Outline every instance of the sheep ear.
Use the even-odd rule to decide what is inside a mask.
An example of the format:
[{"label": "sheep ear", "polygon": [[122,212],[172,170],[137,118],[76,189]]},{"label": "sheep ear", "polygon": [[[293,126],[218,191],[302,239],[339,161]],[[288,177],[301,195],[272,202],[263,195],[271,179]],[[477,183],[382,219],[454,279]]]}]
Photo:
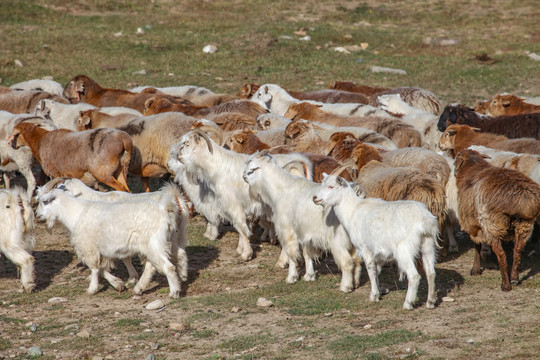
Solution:
[{"label": "sheep ear", "polygon": [[472,127],[470,128],[475,132],[481,132],[481,129],[480,128]]},{"label": "sheep ear", "polygon": [[507,107],[510,106],[511,103],[510,100],[505,100],[501,102],[501,103],[503,107]]},{"label": "sheep ear", "polygon": [[237,139],[238,144],[239,143],[242,144],[244,143],[244,138],[239,138],[241,139]]},{"label": "sheep ear", "polygon": [[458,132],[456,130],[452,129],[448,131],[448,134],[451,135],[451,136],[456,134]]}]

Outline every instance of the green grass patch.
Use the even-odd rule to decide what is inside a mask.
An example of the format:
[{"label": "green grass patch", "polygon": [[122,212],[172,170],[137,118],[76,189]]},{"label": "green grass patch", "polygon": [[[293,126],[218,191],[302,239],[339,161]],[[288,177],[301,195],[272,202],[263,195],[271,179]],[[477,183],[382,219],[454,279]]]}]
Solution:
[{"label": "green grass patch", "polygon": [[203,339],[210,338],[216,335],[217,333],[216,331],[209,329],[203,329],[205,330],[196,331],[192,331],[191,334],[194,337],[199,339]]},{"label": "green grass patch", "polygon": [[11,343],[8,339],[2,338],[0,340],[0,350],[6,350],[10,348],[11,347]]},{"label": "green grass patch", "polygon": [[407,342],[418,339],[422,334],[419,332],[413,332],[406,330],[389,330],[382,333],[374,335],[352,335],[344,337],[338,340],[333,341],[328,344],[328,348],[335,354],[348,353],[361,353],[368,350]]},{"label": "green grass patch", "polygon": [[276,339],[268,332],[262,332],[262,333],[251,335],[245,335],[237,336],[232,339],[225,341],[218,345],[218,348],[230,351],[230,352],[235,353],[253,348],[253,347],[270,343],[273,343]]},{"label": "green grass patch", "polygon": [[137,327],[142,323],[146,321],[142,319],[129,319],[125,318],[127,319],[121,319],[117,320],[114,324],[114,326],[119,327]]}]

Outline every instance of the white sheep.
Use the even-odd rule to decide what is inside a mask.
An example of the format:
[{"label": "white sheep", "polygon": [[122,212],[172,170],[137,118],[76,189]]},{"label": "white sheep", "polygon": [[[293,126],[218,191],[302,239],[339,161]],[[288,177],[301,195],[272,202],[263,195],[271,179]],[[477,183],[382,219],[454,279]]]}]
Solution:
[{"label": "white sheep", "polygon": [[35,242],[33,237],[34,221],[34,214],[26,194],[21,188],[16,188],[9,190],[0,190],[0,219],[2,219],[2,224],[0,227],[0,251],[20,269],[21,279],[21,283],[24,291],[31,292],[34,288],[34,259],[32,255],[32,251]]},{"label": "white sheep", "polygon": [[63,188],[58,188],[45,192],[40,192],[37,214],[51,228],[58,219],[70,232],[70,240],[80,260],[91,269],[90,285],[86,291],[90,294],[96,294],[98,290],[100,273],[116,290],[121,291],[124,287],[123,281],[110,273],[114,259],[122,259],[136,255],[145,256],[147,261],[143,275],[134,288],[136,294],[143,293],[151,279],[146,275],[153,274],[153,267],[166,275],[169,285],[169,296],[176,299],[180,294],[180,280],[176,265],[170,261],[171,254],[177,254],[176,243],[170,241],[172,232],[176,231],[178,206],[174,198],[165,198],[159,202],[149,199],[134,201],[118,201],[110,202],[85,200],[71,195]]},{"label": "white sheep", "polygon": [[275,84],[266,84],[260,86],[251,99],[267,109],[273,113],[284,116],[291,104],[305,102],[320,106],[323,111],[339,115],[350,116],[370,116],[393,117],[385,111],[368,105],[355,103],[336,103],[332,104],[324,103],[308,100],[299,100],[291,96],[286,90]]},{"label": "white sheep", "polygon": [[271,209],[271,219],[274,224],[275,230],[282,247],[289,259],[289,269],[286,283],[293,283],[297,281],[298,277],[297,269],[300,246],[302,247],[306,269],[304,280],[309,281],[315,281],[315,273],[312,260],[322,251],[330,251],[342,273],[340,290],[344,292],[350,292],[358,285],[360,274],[360,260],[356,255],[345,229],[340,224],[334,212],[330,209],[324,209],[314,205],[312,199],[319,188],[318,184],[304,178],[293,176],[282,169],[273,157],[264,152],[252,158],[246,165],[243,176],[250,189],[250,193]]},{"label": "white sheep", "polygon": [[337,217],[348,233],[354,246],[364,261],[367,269],[371,284],[370,301],[379,301],[380,296],[378,278],[382,265],[390,261],[395,260],[401,273],[405,273],[408,280],[408,289],[403,308],[408,310],[412,309],[417,297],[417,292],[421,276],[419,275],[415,265],[416,257],[421,256],[428,283],[428,295],[426,307],[430,309],[434,308],[436,300],[435,283],[435,269],[437,240],[439,229],[437,218],[420,202],[406,200],[389,202],[374,198],[365,198],[365,194],[358,196],[349,184],[342,178],[331,175],[325,178],[313,198],[314,203],[322,205],[327,210],[333,209]]},{"label": "white sheep", "polygon": [[63,96],[63,85],[53,80],[37,79],[34,79],[22,82],[11,85],[10,88],[14,90],[33,90],[44,91],[53,94]]}]

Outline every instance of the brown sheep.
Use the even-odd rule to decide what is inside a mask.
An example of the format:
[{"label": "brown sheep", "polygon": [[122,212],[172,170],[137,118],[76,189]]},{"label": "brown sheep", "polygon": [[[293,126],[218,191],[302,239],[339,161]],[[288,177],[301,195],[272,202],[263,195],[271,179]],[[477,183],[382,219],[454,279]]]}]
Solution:
[{"label": "brown sheep", "polygon": [[328,124],[335,126],[354,126],[361,127],[378,132],[393,141],[400,148],[404,147],[421,146],[422,140],[420,133],[412,126],[397,119],[389,118],[366,116],[368,117],[356,117],[340,116],[327,113],[321,110],[319,106],[303,102],[298,104],[291,104],[284,116],[293,120],[301,119]]},{"label": "brown sheep", "polygon": [[130,191],[126,181],[127,172],[131,157],[132,149],[132,140],[126,132],[113,129],[101,129],[79,132],[63,129],[48,131],[34,124],[23,122],[15,126],[7,141],[14,149],[24,146],[28,146],[46,174],[52,178],[63,177],[78,178],[89,186],[93,185],[97,180],[119,191]]},{"label": "brown sheep", "polygon": [[[493,117],[500,116],[509,116],[530,113],[540,113],[540,105],[528,104],[525,99],[511,94],[498,94],[488,101],[484,107],[480,106],[478,107],[484,111],[480,112]],[[480,111],[475,108],[478,113]]]},{"label": "brown sheep", "polygon": [[219,114],[209,118],[214,122],[220,126],[224,131],[240,130],[247,129],[254,129],[257,124],[256,119],[248,115],[242,113],[234,112],[228,112]]},{"label": "brown sheep", "polygon": [[41,100],[50,99],[56,102],[66,104],[70,102],[66,98],[46,92],[33,90],[26,91],[12,91],[0,94],[0,109],[14,114],[33,113],[36,106]]},{"label": "brown sheep", "polygon": [[[521,253],[532,232],[534,221],[540,214],[540,185],[536,183],[518,171],[511,169],[499,168],[491,165],[477,152],[473,150],[464,150],[457,155],[455,161],[455,169],[458,192],[458,211],[462,229],[468,233],[475,244],[475,256],[471,275],[481,275],[480,260],[481,243],[486,243],[490,245],[498,260],[502,278],[501,290],[510,291],[512,287],[511,282],[516,285],[519,281],[519,266],[521,258]],[[505,251],[502,246],[502,241],[511,240],[506,238],[507,233],[513,229],[514,237],[513,265],[509,273]]]},{"label": "brown sheep", "polygon": [[146,116],[157,114],[165,112],[181,112],[185,114],[190,116],[198,111],[204,107],[192,105],[194,104],[185,104],[175,103],[166,98],[162,97],[156,97],[152,96],[145,101],[142,113]]},{"label": "brown sheep", "polygon": [[516,139],[509,139],[502,135],[487,133],[478,133],[479,129],[464,125],[455,124],[446,128],[440,139],[439,144],[440,149],[448,152],[449,156],[454,157],[462,150],[467,148],[472,145],[481,145],[500,150],[512,151],[519,153],[540,154],[540,141],[535,139],[528,138]]},{"label": "brown sheep", "polygon": [[63,95],[72,103],[84,102],[99,107],[107,107],[118,106],[132,108],[137,110],[143,114],[146,100],[152,97],[164,97],[174,103],[178,103],[188,105],[193,105],[190,101],[182,98],[168,95],[161,93],[157,94],[150,90],[144,93],[136,93],[122,89],[103,88],[94,80],[85,75],[77,75],[64,87]]}]

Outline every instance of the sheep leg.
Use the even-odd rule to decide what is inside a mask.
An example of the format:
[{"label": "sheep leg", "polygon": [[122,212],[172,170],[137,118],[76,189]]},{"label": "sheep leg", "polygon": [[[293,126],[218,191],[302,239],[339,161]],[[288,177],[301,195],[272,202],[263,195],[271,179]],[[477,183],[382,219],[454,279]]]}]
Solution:
[{"label": "sheep leg", "polygon": [[[19,166],[19,172],[23,175],[26,180],[27,184],[27,193],[29,197],[29,199],[31,199],[36,186],[36,181],[30,167],[26,166],[20,166],[20,164],[16,164]],[[7,187],[7,182],[6,184],[6,189]]]},{"label": "sheep leg", "polygon": [[310,254],[310,252],[308,248],[309,246],[307,245],[303,247],[303,254],[305,265],[306,271],[303,277],[304,282],[305,281],[314,281],[316,280],[316,276],[314,268],[313,260]]},{"label": "sheep leg", "polygon": [[140,295],[142,294],[144,290],[146,290],[155,272],[155,269],[153,265],[150,261],[146,261],[144,269],[142,274],[137,283],[133,289],[133,291],[136,295]]},{"label": "sheep leg", "polygon": [[364,260],[370,281],[371,284],[370,301],[374,302],[378,302],[380,299],[379,281],[378,280],[377,265],[371,254],[364,254]]},{"label": "sheep leg", "polygon": [[353,283],[354,287],[355,288],[359,287],[362,267],[362,261],[361,257],[357,254],[356,250],[353,246],[350,250],[350,253],[354,263],[353,279]]},{"label": "sheep leg", "polygon": [[179,298],[181,290],[180,283],[180,279],[177,270],[176,266],[171,263],[168,259],[162,258],[161,261],[161,265],[160,270],[167,278],[169,286],[169,297],[174,298]]},{"label": "sheep leg", "polygon": [[482,245],[481,243],[475,243],[475,250],[474,261],[473,266],[470,272],[470,275],[473,276],[481,275],[482,273],[480,262]]},{"label": "sheep leg", "polygon": [[5,188],[6,189],[10,189],[11,187],[11,180],[12,172],[3,172],[3,177]]},{"label": "sheep leg", "polygon": [[110,273],[108,270],[103,270],[102,273],[104,277],[109,283],[113,288],[119,292],[120,292],[126,289],[125,288],[123,281],[119,278]]},{"label": "sheep leg", "polygon": [[138,278],[138,274],[131,261],[131,259],[132,258],[128,257],[123,259],[122,260],[127,269],[129,275],[128,279],[127,284],[134,284],[137,282]]},{"label": "sheep leg", "polygon": [[277,267],[279,267],[283,269],[286,267],[289,262],[289,257],[287,253],[283,247],[282,249],[279,258],[275,265]]},{"label": "sheep leg", "polygon": [[122,191],[129,192],[129,188],[128,188],[115,179],[115,178],[111,176],[107,176],[103,178],[98,178],[97,180],[105,184],[118,191]]},{"label": "sheep leg", "polygon": [[506,258],[506,254],[502,246],[502,243],[500,239],[495,239],[491,244],[492,249],[497,257],[502,278],[501,289],[504,291],[511,291],[512,287],[509,279],[508,266]]},{"label": "sheep leg", "polygon": [[513,255],[513,263],[510,277],[512,284],[517,285],[519,282],[519,267],[521,260],[521,255],[522,251],[525,246],[528,239],[531,236],[534,225],[534,223],[522,223],[515,227],[515,235]]}]

